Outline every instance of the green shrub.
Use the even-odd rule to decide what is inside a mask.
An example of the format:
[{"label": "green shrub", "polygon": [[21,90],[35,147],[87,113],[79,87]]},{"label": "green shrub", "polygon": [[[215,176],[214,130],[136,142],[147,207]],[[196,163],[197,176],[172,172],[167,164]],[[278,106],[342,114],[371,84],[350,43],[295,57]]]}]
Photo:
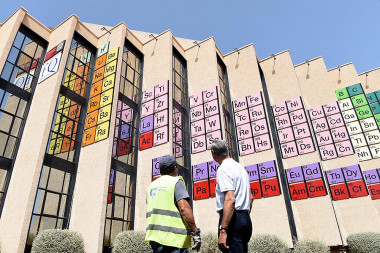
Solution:
[{"label": "green shrub", "polygon": [[112,252],[115,253],[131,253],[142,252],[140,253],[152,252],[152,250],[150,246],[145,242],[145,232],[137,231],[126,231],[119,233],[116,237],[114,241],[114,247]]},{"label": "green shrub", "polygon": [[380,233],[370,232],[363,232],[365,233],[360,233],[352,234],[347,237],[347,241],[349,248],[349,252],[354,253],[376,253],[380,252]]},{"label": "green shrub", "polygon": [[256,235],[253,235],[249,243],[249,247],[248,252],[251,253],[269,253],[267,252],[276,253],[288,253],[289,249],[286,243],[275,235],[265,234],[260,234]]},{"label": "green shrub", "polygon": [[295,245],[293,253],[314,253],[316,252],[321,253],[330,253],[330,249],[326,244],[322,242],[317,240],[301,239]]},{"label": "green shrub", "polygon": [[53,230],[44,230],[39,233],[35,238],[33,242],[32,249],[32,253],[85,253],[84,247],[83,238],[78,232],[67,230],[51,229]]},{"label": "green shrub", "polygon": [[201,249],[200,252],[203,253],[209,253],[220,252],[218,248],[218,238],[216,233],[212,233],[208,232],[209,233],[201,233],[202,241]]}]

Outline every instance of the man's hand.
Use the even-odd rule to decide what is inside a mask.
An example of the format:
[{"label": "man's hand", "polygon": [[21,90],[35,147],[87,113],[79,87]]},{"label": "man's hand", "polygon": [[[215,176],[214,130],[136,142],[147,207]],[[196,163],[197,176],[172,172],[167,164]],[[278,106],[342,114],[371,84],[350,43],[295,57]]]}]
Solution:
[{"label": "man's hand", "polygon": [[198,252],[200,250],[201,246],[201,240],[200,229],[198,228],[196,232],[191,232],[192,237],[193,241],[193,247],[190,249],[195,250]]},{"label": "man's hand", "polygon": [[230,248],[229,247],[228,245],[227,247],[227,234],[226,230],[223,229],[221,230],[220,231],[218,242],[218,248],[222,251]]}]

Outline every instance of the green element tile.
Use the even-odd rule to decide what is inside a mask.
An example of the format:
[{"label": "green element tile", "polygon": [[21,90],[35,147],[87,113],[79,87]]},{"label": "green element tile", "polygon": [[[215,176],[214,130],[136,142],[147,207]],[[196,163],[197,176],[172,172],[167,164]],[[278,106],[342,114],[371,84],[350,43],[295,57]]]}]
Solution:
[{"label": "green element tile", "polygon": [[380,90],[376,91],[375,93],[377,97],[377,101],[380,102]]},{"label": "green element tile", "polygon": [[378,125],[380,126],[380,114],[376,114],[378,115],[375,115],[375,118]]},{"label": "green element tile", "polygon": [[370,93],[366,94],[367,98],[369,102],[369,103],[373,103],[378,101],[377,97],[376,96],[375,92]]},{"label": "green element tile", "polygon": [[349,97],[349,95],[346,88],[341,88],[343,89],[339,89],[335,91],[337,99],[339,100],[344,99]]},{"label": "green element tile", "polygon": [[362,94],[352,97],[351,98],[353,105],[355,108],[358,107],[363,106],[368,104],[366,97],[364,94]]},{"label": "green element tile", "polygon": [[380,104],[379,102],[375,102],[377,103],[374,103],[370,105],[372,110],[373,114],[380,114]]},{"label": "green element tile", "polygon": [[364,92],[362,87],[360,83],[356,84],[346,87],[347,90],[349,95],[351,96],[355,96],[361,94],[365,93]]},{"label": "green element tile", "polygon": [[359,120],[367,118],[373,116],[372,112],[369,106],[367,105],[364,106],[356,108],[355,109],[357,116]]}]

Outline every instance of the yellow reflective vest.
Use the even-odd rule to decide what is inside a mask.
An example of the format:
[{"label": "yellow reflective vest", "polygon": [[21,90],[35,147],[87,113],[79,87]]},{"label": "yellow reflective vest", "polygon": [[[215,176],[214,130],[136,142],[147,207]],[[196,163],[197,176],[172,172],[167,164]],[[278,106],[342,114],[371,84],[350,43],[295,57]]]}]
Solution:
[{"label": "yellow reflective vest", "polygon": [[189,228],[186,222],[182,217],[178,209],[175,204],[174,192],[176,183],[180,180],[184,181],[182,177],[175,177],[167,175],[164,175],[152,182],[147,190],[147,202],[146,225],[146,234],[145,241],[149,244],[151,240],[159,244],[179,248],[189,248],[191,245],[191,237]]}]

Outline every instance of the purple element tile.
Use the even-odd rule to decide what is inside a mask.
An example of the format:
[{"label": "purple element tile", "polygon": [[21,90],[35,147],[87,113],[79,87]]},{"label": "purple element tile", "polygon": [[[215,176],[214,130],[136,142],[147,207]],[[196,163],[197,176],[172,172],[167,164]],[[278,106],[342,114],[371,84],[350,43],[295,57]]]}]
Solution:
[{"label": "purple element tile", "polygon": [[162,157],[158,157],[153,159],[152,160],[152,176],[160,175],[159,162],[161,158]]},{"label": "purple element tile", "polygon": [[310,164],[306,165],[300,167],[302,167],[305,179],[306,180],[311,180],[315,179],[322,178],[321,170],[319,164],[320,163],[312,163],[314,164]]},{"label": "purple element tile", "polygon": [[260,179],[270,178],[272,177],[276,177],[277,175],[277,173],[275,163],[274,161],[267,161],[269,162],[260,163],[259,162],[258,167]]},{"label": "purple element tile", "polygon": [[378,169],[373,169],[371,170],[363,171],[363,175],[367,185],[370,184],[378,183],[380,182],[380,178],[378,173]]},{"label": "purple element tile", "polygon": [[211,162],[207,162],[209,175],[210,178],[215,178],[216,176],[217,171],[219,167],[219,164],[218,163],[214,161],[209,161]]},{"label": "purple element tile", "polygon": [[143,118],[141,119],[140,130],[141,133],[145,133],[153,130],[153,122],[154,118],[153,115],[145,118]]},{"label": "purple element tile", "polygon": [[114,180],[115,172],[113,169],[111,169],[110,178],[109,184],[112,185],[114,184]]},{"label": "purple element tile", "polygon": [[122,139],[130,138],[131,136],[131,131],[132,133],[131,126],[128,124],[124,124],[121,126],[120,137]]},{"label": "purple element tile", "polygon": [[203,180],[208,178],[208,175],[207,162],[199,164],[197,164],[192,166],[193,174],[193,180],[196,181]]},{"label": "purple element tile", "polygon": [[344,178],[343,173],[341,168],[337,168],[332,170],[326,171],[326,175],[329,183],[330,185],[333,184],[340,183],[344,182]]},{"label": "purple element tile", "polygon": [[362,176],[360,168],[358,165],[351,165],[353,166],[343,167],[342,166],[342,170],[344,175],[347,182],[350,181],[362,179]]},{"label": "purple element tile", "polygon": [[300,166],[296,167],[290,168],[286,170],[287,178],[289,184],[303,181],[304,179],[301,167]]},{"label": "purple element tile", "polygon": [[254,181],[259,180],[258,169],[258,168],[257,164],[253,164],[255,165],[246,166],[245,168],[248,174],[249,178],[250,183],[252,181]]}]

